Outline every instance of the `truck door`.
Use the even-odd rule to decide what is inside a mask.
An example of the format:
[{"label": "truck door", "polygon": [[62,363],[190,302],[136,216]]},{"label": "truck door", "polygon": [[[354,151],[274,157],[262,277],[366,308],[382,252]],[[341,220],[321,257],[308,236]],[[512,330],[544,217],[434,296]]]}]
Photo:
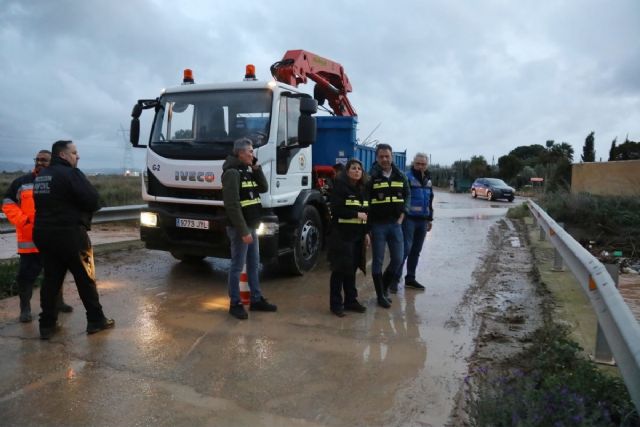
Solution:
[{"label": "truck door", "polygon": [[272,173],[271,192],[274,207],[292,205],[302,189],[311,187],[311,147],[303,148],[299,147],[298,134],[298,123],[300,115],[300,101],[298,97],[281,96],[279,108],[276,153],[275,173]]}]

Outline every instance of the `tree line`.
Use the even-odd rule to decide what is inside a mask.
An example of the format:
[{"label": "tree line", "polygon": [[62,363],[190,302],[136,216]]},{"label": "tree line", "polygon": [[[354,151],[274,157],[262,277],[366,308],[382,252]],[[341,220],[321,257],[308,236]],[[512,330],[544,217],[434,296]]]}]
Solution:
[{"label": "tree line", "polygon": [[[571,179],[571,165],[574,160],[574,148],[566,142],[557,143],[553,140],[547,140],[545,145],[537,144],[516,147],[507,154],[498,158],[497,165],[489,165],[484,156],[480,155],[474,155],[468,160],[455,161],[451,167],[442,167],[438,165],[433,165],[430,170],[435,185],[444,187],[449,185],[451,177],[460,182],[466,184],[480,177],[497,177],[517,188],[529,185],[534,177],[543,178],[546,183],[545,188],[550,191],[554,191],[561,187],[569,188]],[[617,145],[617,139],[613,139],[609,153],[608,161],[616,161],[640,159],[640,142],[631,141],[627,138],[623,144]],[[595,133],[591,132],[585,139],[580,158],[580,162],[594,162],[596,158],[595,145]]]}]

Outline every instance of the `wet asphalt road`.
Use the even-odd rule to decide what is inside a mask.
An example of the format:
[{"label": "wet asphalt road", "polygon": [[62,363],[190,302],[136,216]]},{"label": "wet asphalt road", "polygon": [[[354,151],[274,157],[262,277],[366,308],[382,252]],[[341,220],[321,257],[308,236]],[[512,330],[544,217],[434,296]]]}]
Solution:
[{"label": "wet asphalt road", "polygon": [[[261,425],[272,426],[445,425],[466,369],[465,358],[471,353],[475,331],[470,321],[453,328],[444,326],[466,290],[472,283],[472,272],[486,250],[487,229],[504,215],[511,203],[474,200],[468,195],[436,194],[434,228],[428,236],[418,269],[418,279],[428,286],[425,292],[399,290],[389,310],[376,307],[371,277],[358,275],[359,300],[369,308],[365,314],[351,314],[341,319],[328,313],[328,270],[325,262],[311,273],[301,277],[263,277],[263,293],[280,307],[278,313],[251,313],[248,322],[229,317],[225,268],[228,261],[209,259],[197,265],[180,264],[166,253],[144,250],[114,253],[97,258],[99,290],[106,314],[116,319],[116,329],[86,336],[84,312],[69,275],[65,287],[66,300],[76,308],[73,314],[61,314],[62,329],[49,343],[38,339],[37,322],[22,324],[17,321],[19,303],[15,297],[0,302],[0,425],[130,426]],[[33,308],[40,303],[34,295]]]}]

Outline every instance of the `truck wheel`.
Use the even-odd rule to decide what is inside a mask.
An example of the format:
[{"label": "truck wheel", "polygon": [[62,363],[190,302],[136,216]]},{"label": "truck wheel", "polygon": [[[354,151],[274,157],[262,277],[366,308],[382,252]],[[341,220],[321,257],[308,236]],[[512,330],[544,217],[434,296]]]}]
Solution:
[{"label": "truck wheel", "polygon": [[293,239],[293,251],[285,256],[283,260],[283,267],[290,273],[294,275],[302,275],[313,268],[317,261],[322,246],[323,232],[320,216],[316,208],[310,205],[306,205],[303,211],[302,219],[295,229]]},{"label": "truck wheel", "polygon": [[183,254],[185,253],[175,251],[171,251],[171,255],[176,259],[183,262],[188,263],[197,263],[201,261],[205,258],[205,256],[197,255]]}]

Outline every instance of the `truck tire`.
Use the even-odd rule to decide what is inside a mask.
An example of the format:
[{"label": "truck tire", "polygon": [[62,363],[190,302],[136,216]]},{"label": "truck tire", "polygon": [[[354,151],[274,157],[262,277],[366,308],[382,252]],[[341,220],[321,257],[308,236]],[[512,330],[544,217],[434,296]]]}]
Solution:
[{"label": "truck tire", "polygon": [[301,275],[310,270],[315,266],[322,247],[323,237],[322,223],[317,209],[314,206],[308,205],[304,207],[301,221],[298,223],[294,231],[292,252],[283,257],[281,261],[283,269],[289,273],[295,275]]},{"label": "truck tire", "polygon": [[202,261],[205,257],[206,256],[197,255],[183,254],[185,253],[174,251],[170,251],[171,255],[176,259],[183,262],[191,264],[197,263]]}]

